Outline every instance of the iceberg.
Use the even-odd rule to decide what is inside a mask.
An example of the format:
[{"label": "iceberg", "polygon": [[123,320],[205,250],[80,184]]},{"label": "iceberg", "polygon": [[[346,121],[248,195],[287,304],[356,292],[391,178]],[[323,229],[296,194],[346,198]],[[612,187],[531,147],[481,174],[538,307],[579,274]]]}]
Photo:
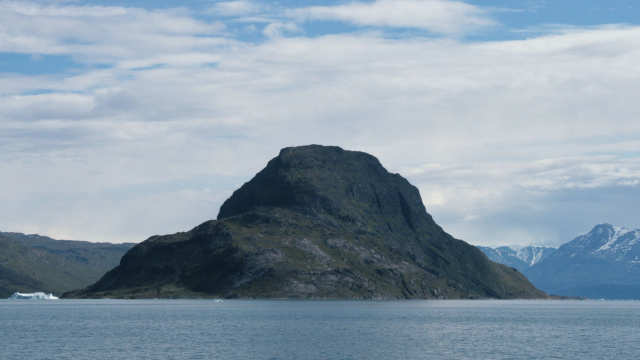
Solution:
[{"label": "iceberg", "polygon": [[53,300],[60,299],[52,294],[53,293],[46,294],[42,292],[28,293],[23,293],[17,292],[13,294],[12,294],[10,298],[8,299],[27,299],[48,300]]}]

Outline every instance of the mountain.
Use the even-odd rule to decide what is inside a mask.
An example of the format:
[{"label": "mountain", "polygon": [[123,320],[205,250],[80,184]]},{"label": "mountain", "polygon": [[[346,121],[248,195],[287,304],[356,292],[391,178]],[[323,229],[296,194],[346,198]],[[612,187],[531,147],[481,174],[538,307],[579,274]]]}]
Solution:
[{"label": "mountain", "polygon": [[556,251],[557,249],[553,247],[546,247],[531,245],[526,247],[521,248],[516,251],[516,256],[524,262],[530,267],[536,264],[545,259]]},{"label": "mountain", "polygon": [[0,232],[0,298],[5,298],[16,292],[34,292],[39,291],[58,294],[92,284],[108,271],[117,265],[120,259],[135,244],[120,244],[94,243],[79,241],[55,240],[45,236]]},{"label": "mountain", "polygon": [[119,265],[92,286],[63,295],[67,297],[102,297],[125,298],[171,297],[278,298],[539,298],[547,296],[536,289],[517,271],[490,261],[476,248],[445,233],[426,211],[418,190],[400,175],[390,173],[371,155],[339,148],[311,145],[283,149],[263,170],[237,190],[221,206],[217,220],[208,221],[187,232],[152,237],[137,245],[124,256]]},{"label": "mountain", "polygon": [[479,246],[477,247],[492,261],[512,267],[523,273],[532,266],[541,261],[556,251],[556,248],[550,247],[544,247],[532,245],[515,250],[506,246],[495,248]]},{"label": "mountain", "polygon": [[631,230],[607,224],[602,224],[594,227],[590,232],[575,239],[559,247],[557,251],[527,270],[525,274],[536,286],[549,293],[571,296],[577,296],[591,298],[618,299],[640,299],[640,230]]}]

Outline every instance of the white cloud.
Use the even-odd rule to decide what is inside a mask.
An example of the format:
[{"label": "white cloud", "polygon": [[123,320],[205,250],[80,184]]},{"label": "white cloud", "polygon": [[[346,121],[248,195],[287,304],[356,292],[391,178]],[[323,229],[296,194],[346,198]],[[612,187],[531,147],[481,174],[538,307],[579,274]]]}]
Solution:
[{"label": "white cloud", "polygon": [[73,119],[83,118],[86,114],[92,110],[94,106],[92,97],[87,95],[68,93],[52,93],[47,94],[16,96],[0,99],[0,105],[3,109],[1,114],[10,118],[19,118],[24,120]]},{"label": "white cloud", "polygon": [[212,15],[221,16],[244,16],[253,14],[257,13],[262,9],[264,5],[250,1],[242,1],[223,1],[215,2],[212,7],[211,7],[206,11]]},{"label": "white cloud", "polygon": [[[623,226],[633,227],[635,212],[632,204],[640,188],[636,180],[640,178],[640,158],[624,159],[613,156],[582,156],[566,158],[551,158],[529,161],[513,159],[499,162],[487,161],[474,165],[425,165],[409,171],[411,180],[423,191],[426,207],[445,228],[453,234],[473,243],[497,246],[516,244],[527,245],[535,232],[538,242],[553,245],[568,241],[590,226],[603,222],[619,223]],[[511,237],[506,233],[529,232],[530,236]],[[602,196],[603,193],[612,193],[616,196]],[[538,235],[545,231],[549,234],[545,237]]]},{"label": "white cloud", "polygon": [[361,26],[377,26],[399,28],[413,28],[426,30],[438,33],[457,35],[465,34],[469,31],[496,25],[481,8],[459,1],[431,0],[378,0],[370,3],[360,2],[352,2],[346,5],[328,6],[315,6],[290,11],[290,15],[301,20],[328,20],[349,22]]},{"label": "white cloud", "polygon": [[292,22],[284,22],[286,23],[278,22],[273,22],[264,27],[263,33],[266,37],[271,38],[282,37],[284,33],[295,33],[301,31],[296,24]]},{"label": "white cloud", "polygon": [[212,38],[211,35],[220,34],[225,28],[221,22],[207,23],[193,19],[181,10],[159,10],[151,11],[133,8],[94,6],[74,6],[53,4],[45,5],[27,2],[1,1],[0,6],[0,51],[27,54],[56,55],[70,55],[79,61],[98,63],[110,63],[117,60],[146,58],[160,54],[173,54],[196,49],[207,49],[220,44],[219,39]]},{"label": "white cloud", "polygon": [[[270,40],[258,44],[222,38],[219,24],[195,20],[181,10],[154,11],[111,7],[98,17],[94,8],[2,2],[0,11],[3,51],[41,54],[60,53],[88,63],[110,62],[106,68],[89,68],[52,75],[0,75],[0,166],[3,170],[0,187],[13,190],[0,196],[0,202],[14,205],[0,212],[1,231],[27,231],[40,223],[38,233],[56,235],[46,229],[86,240],[139,241],[151,234],[189,229],[205,218],[214,218],[223,199],[260,169],[285,146],[319,143],[368,152],[378,157],[386,168],[406,176],[421,189],[428,211],[452,234],[474,243],[496,244],[526,242],[546,236],[548,241],[562,241],[601,220],[632,228],[638,224],[623,223],[636,213],[637,196],[624,200],[625,191],[636,195],[640,176],[640,105],[635,98],[640,91],[640,27],[624,26],[579,29],[518,41],[474,43],[416,38],[391,39],[374,32],[305,37],[302,26],[282,20],[265,27]],[[104,227],[90,237],[94,219],[102,219]],[[575,205],[581,195],[587,205],[601,203],[587,214],[584,204]],[[358,15],[359,2],[344,7]],[[68,34],[82,34],[82,41],[71,41]],[[596,197],[600,190],[612,195],[609,199]],[[387,3],[380,1],[367,6],[378,9]],[[9,30],[19,20],[25,24]],[[570,211],[581,213],[577,220]]]},{"label": "white cloud", "polygon": [[145,193],[144,189],[137,189],[136,193],[130,194],[127,198],[89,197],[60,196],[36,204],[30,210],[47,215],[39,217],[38,222],[30,221],[10,213],[3,221],[3,225],[9,222],[21,232],[45,234],[57,239],[66,239],[113,242],[139,242],[153,235],[187,231],[199,223],[212,219],[218,214],[212,207],[224,200],[216,194],[212,194],[205,188],[194,189],[167,190],[157,193]]}]

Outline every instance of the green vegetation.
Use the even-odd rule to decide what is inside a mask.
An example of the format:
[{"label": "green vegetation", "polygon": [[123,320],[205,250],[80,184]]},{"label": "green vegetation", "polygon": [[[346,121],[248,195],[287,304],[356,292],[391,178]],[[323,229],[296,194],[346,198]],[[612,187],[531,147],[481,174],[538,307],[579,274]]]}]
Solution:
[{"label": "green vegetation", "polygon": [[102,276],[108,270],[118,265],[120,259],[134,244],[111,244],[56,240],[43,236],[14,233],[0,233],[0,298],[8,297],[15,292],[33,292],[38,291],[49,292],[59,295],[65,292],[92,284]]}]

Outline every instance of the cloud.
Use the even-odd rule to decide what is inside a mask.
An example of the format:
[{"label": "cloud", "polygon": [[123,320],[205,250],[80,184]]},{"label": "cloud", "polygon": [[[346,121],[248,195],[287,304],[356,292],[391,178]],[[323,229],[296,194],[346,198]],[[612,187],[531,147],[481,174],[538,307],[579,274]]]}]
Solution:
[{"label": "cloud", "polygon": [[354,2],[345,5],[331,6],[316,6],[298,9],[290,11],[290,16],[303,20],[313,21],[318,20],[340,21],[351,23],[358,26],[369,26],[399,28],[411,28],[425,30],[436,33],[452,35],[461,35],[470,31],[497,25],[481,8],[463,2],[438,0],[378,0],[370,3]]},{"label": "cloud", "polygon": [[220,1],[214,3],[206,12],[217,16],[244,16],[258,13],[265,7],[261,4],[250,1]]},{"label": "cloud", "polygon": [[[215,217],[222,201],[263,167],[282,147],[317,143],[370,152],[389,170],[403,175],[420,188],[428,210],[448,232],[473,243],[490,244],[567,241],[601,220],[629,227],[637,204],[640,155],[639,90],[640,27],[614,26],[567,30],[520,41],[463,42],[445,38],[405,37],[393,40],[380,31],[305,36],[305,24],[284,17],[263,28],[267,41],[244,41],[228,37],[217,21],[196,20],[184,10],[149,10],[0,2],[3,51],[42,54],[56,53],[75,58],[80,67],[52,75],[0,74],[0,147],[1,187],[12,191],[0,195],[0,202],[11,205],[0,212],[2,231],[31,231],[54,235],[104,241],[140,241],[152,234],[190,229],[202,220]],[[380,1],[367,6],[377,9],[387,3]],[[359,2],[343,7],[358,10]],[[96,221],[103,227],[90,230]]]},{"label": "cloud", "polygon": [[268,38],[282,37],[284,33],[293,33],[300,32],[300,30],[296,24],[292,22],[280,23],[282,22],[272,22],[264,28],[263,33]]},{"label": "cloud", "polygon": [[220,40],[211,36],[222,32],[225,27],[220,22],[208,23],[191,18],[182,10],[171,9],[150,11],[134,8],[95,6],[82,6],[51,4],[46,5],[27,2],[1,1],[0,6],[0,51],[14,53],[48,55],[69,55],[81,62],[109,64],[117,60],[147,58],[161,54],[176,54],[196,48],[207,49],[220,44]]},{"label": "cloud", "polygon": [[[148,192],[149,185],[135,189],[135,192],[128,192],[127,198],[120,198],[119,194],[111,193],[113,197],[105,196],[88,197],[65,194],[48,198],[48,201],[32,204],[31,210],[46,215],[40,217],[38,222],[29,221],[14,214],[9,214],[3,221],[12,223],[20,232],[45,234],[57,239],[119,242],[138,242],[156,234],[164,234],[185,231],[202,222],[209,220],[217,215],[213,205],[224,200],[207,188],[203,187],[192,188],[187,186],[186,188],[168,191],[169,184],[159,184],[157,188],[158,192]],[[210,181],[220,180],[211,178]]]},{"label": "cloud", "polygon": [[51,94],[46,94],[19,96],[14,96],[0,101],[4,109],[2,113],[7,117],[20,118],[24,120],[32,120],[36,119],[40,120],[51,119],[77,119],[82,117],[93,108],[93,98],[89,96],[78,94],[53,93]]}]

